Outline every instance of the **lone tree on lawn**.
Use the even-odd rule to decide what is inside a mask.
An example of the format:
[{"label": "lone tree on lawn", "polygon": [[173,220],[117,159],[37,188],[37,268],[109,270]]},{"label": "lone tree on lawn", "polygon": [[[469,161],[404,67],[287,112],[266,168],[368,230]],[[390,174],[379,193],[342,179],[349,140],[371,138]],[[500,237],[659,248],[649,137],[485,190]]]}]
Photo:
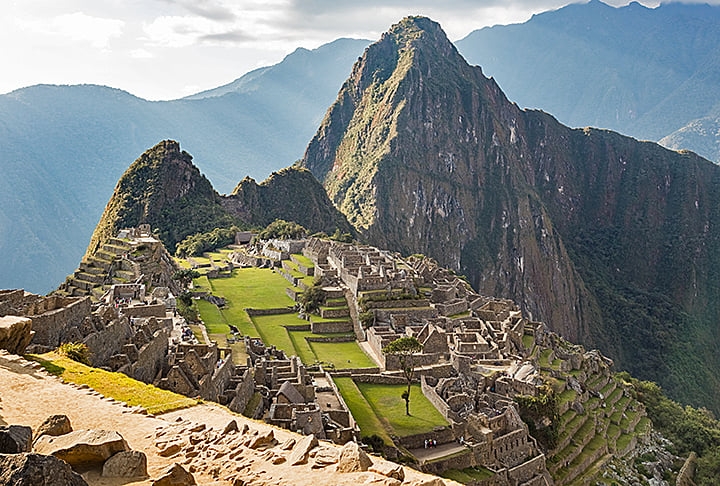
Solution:
[{"label": "lone tree on lawn", "polygon": [[407,381],[407,390],[402,393],[402,397],[405,401],[406,405],[406,415],[410,416],[409,407],[411,384],[415,370],[413,359],[413,355],[422,351],[423,345],[414,337],[405,336],[397,339],[389,343],[383,350],[385,354],[398,356],[403,373]]}]

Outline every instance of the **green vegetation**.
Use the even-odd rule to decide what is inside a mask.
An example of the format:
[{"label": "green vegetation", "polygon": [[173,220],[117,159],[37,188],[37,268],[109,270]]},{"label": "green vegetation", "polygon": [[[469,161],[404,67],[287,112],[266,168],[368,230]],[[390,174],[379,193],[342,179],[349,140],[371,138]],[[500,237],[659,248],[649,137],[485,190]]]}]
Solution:
[{"label": "green vegetation", "polygon": [[193,279],[200,277],[200,273],[195,270],[186,268],[177,271],[172,275],[172,279],[178,281],[183,288],[187,288],[193,281]]},{"label": "green vegetation", "polygon": [[451,469],[439,474],[443,477],[464,484],[468,484],[477,481],[485,480],[491,478],[494,474],[493,472],[485,468],[479,467],[472,467],[459,470],[457,469]]},{"label": "green vegetation", "polygon": [[76,342],[71,343],[64,343],[59,346],[57,350],[57,353],[81,364],[90,365],[90,360],[91,354],[89,348],[84,343]]},{"label": "green vegetation", "polygon": [[554,448],[557,442],[560,417],[558,411],[558,398],[551,386],[543,385],[540,392],[537,396],[521,395],[516,395],[515,400],[519,406],[519,410],[521,418],[528,426],[530,434],[537,439],[540,444],[547,450]]},{"label": "green vegetation", "polygon": [[665,396],[661,388],[653,382],[641,381],[631,377],[628,373],[621,373],[617,376],[631,384],[636,396],[646,407],[647,413],[653,424],[660,432],[672,442],[678,455],[685,456],[694,451],[698,454],[697,468],[695,482],[699,486],[708,486],[717,484],[717,480],[720,476],[720,423],[709,410],[703,408],[699,409],[688,406],[683,406]]},{"label": "green vegetation", "polygon": [[385,444],[392,444],[393,442],[388,433],[385,426],[379,417],[375,413],[351,377],[337,377],[333,379],[337,386],[345,402],[350,410],[360,429],[362,437],[377,436],[381,438]]},{"label": "green vegetation", "polygon": [[418,397],[415,401],[414,416],[407,416],[404,412],[404,405],[400,392],[404,389],[404,385],[386,385],[363,383],[356,383],[350,378],[333,378],[359,426],[363,437],[374,435],[382,437],[386,444],[393,444],[388,434],[393,434],[400,437],[432,431],[435,427],[448,425],[447,421],[421,393],[418,385],[412,385]]},{"label": "green vegetation", "polygon": [[205,252],[214,250],[234,243],[236,233],[241,229],[234,225],[229,228],[216,228],[209,232],[205,233],[198,233],[188,236],[179,243],[176,248],[175,255],[182,258],[189,256],[200,256]]},{"label": "green vegetation", "polygon": [[294,222],[277,219],[271,223],[262,231],[257,234],[257,239],[263,240],[276,239],[294,239],[301,238],[307,235],[308,231],[302,226]]},{"label": "green vegetation", "polygon": [[311,342],[309,343],[319,362],[328,364],[337,369],[373,368],[377,366],[375,362],[364,353],[356,341],[351,341],[347,342],[339,342],[335,343],[329,342]]},{"label": "green vegetation", "polygon": [[397,356],[400,362],[401,369],[407,382],[407,389],[400,395],[405,402],[406,415],[410,416],[409,406],[410,400],[411,385],[415,371],[415,367],[413,355],[421,352],[424,346],[413,336],[405,336],[392,341],[381,350],[387,355]]},{"label": "green vegetation", "polygon": [[80,385],[86,385],[103,395],[125,403],[131,406],[140,406],[152,414],[159,414],[193,406],[199,401],[137,381],[124,374],[93,368],[55,353],[48,353],[41,355],[28,355],[29,358],[38,362],[51,373],[66,381]]},{"label": "green vegetation", "polygon": [[414,400],[413,415],[406,415],[405,402],[401,394],[405,389],[405,385],[391,385],[367,383],[358,383],[357,386],[377,417],[385,424],[389,431],[400,437],[430,432],[436,427],[449,425],[447,421],[425,396],[421,392],[420,385],[412,384],[412,389],[416,398]]}]

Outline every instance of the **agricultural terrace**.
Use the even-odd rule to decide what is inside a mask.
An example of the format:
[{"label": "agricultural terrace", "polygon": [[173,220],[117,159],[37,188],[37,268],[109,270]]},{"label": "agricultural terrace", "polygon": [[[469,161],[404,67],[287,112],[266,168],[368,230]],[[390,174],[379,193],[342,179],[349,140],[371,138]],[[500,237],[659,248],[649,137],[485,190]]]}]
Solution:
[{"label": "agricultural terrace", "polygon": [[[310,342],[306,338],[353,337],[353,333],[339,334],[315,334],[308,330],[294,330],[298,326],[309,326],[310,322],[299,318],[292,308],[296,303],[286,295],[285,289],[290,286],[289,282],[274,270],[250,267],[233,269],[231,278],[209,279],[204,275],[194,280],[196,290],[207,291],[218,297],[223,297],[227,304],[221,309],[204,300],[197,300],[198,311],[205,325],[210,338],[221,344],[227,344],[227,337],[231,333],[229,325],[236,326],[242,335],[261,338],[266,345],[274,345],[289,355],[296,355],[307,365],[318,363],[338,369],[375,367],[375,363],[363,352],[356,341],[335,343],[321,342]],[[288,308],[288,313],[249,317],[246,308],[261,309]],[[235,355],[239,343],[230,344]],[[323,321],[319,316],[312,316],[313,321]],[[244,349],[238,350],[244,356]]]},{"label": "agricultural terrace", "polygon": [[402,392],[406,389],[405,385],[392,385],[368,383],[356,383],[349,377],[336,377],[334,380],[360,428],[363,437],[378,435],[388,444],[392,443],[389,438],[388,434],[403,437],[418,434],[432,432],[435,427],[450,425],[441,414],[423,394],[418,384],[412,385],[410,399],[410,416],[405,415],[405,403],[402,397]]}]

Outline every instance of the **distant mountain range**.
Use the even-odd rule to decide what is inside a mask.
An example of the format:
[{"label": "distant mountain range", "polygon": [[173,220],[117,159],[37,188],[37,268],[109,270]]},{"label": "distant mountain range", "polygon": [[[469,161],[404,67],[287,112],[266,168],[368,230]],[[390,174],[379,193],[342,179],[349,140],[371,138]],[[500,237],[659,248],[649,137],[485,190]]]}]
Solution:
[{"label": "distant mountain range", "polygon": [[150,102],[116,89],[97,86],[33,86],[0,96],[0,255],[0,288],[21,288],[40,293],[48,292],[76,268],[116,182],[138,154],[163,139],[177,139],[199,159],[201,168],[220,192],[229,192],[247,175],[261,180],[274,171],[291,164],[300,157],[354,62],[369,41],[340,39],[312,51],[298,49],[279,64],[251,72],[229,85],[180,100],[163,102]]},{"label": "distant mountain range", "polygon": [[523,24],[489,27],[475,31],[455,44],[470,64],[479,64],[485,73],[495,79],[510,99],[522,107],[538,108],[550,113],[568,126],[608,128],[639,139],[659,141],[671,148],[692,150],[714,162],[720,159],[720,7],[703,4],[666,3],[651,9],[634,2],[617,9],[597,0],[584,4],[572,4],[557,10],[535,15]]},{"label": "distant mountain range", "polygon": [[[0,96],[0,255],[0,288],[22,287],[35,292],[48,292],[76,267],[116,181],[138,153],[164,139],[174,139],[197,158],[198,166],[220,192],[228,192],[247,175],[259,180],[299,159],[354,63],[371,41],[341,39],[314,50],[298,49],[279,64],[255,70],[227,85],[176,101],[150,102],[118,90],[99,86],[33,86]],[[661,140],[670,147],[691,149],[713,160],[720,160],[720,75],[720,6],[669,4],[650,10],[636,3],[616,9],[596,0],[537,15],[524,24],[479,29],[456,43],[459,50],[471,63],[478,63],[519,106],[540,108],[571,126],[599,126],[643,139]]]}]

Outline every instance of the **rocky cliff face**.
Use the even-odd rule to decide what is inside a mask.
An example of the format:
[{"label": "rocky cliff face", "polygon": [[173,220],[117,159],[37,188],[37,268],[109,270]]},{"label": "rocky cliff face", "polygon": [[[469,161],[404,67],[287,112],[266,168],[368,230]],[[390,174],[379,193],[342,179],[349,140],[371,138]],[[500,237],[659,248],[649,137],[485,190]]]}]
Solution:
[{"label": "rocky cliff face", "polygon": [[[720,392],[720,384],[712,375],[720,369],[720,361],[709,352],[708,339],[717,344],[720,261],[720,234],[714,222],[720,217],[720,168],[690,153],[681,154],[605,131],[568,129],[543,112],[519,110],[479,68],[467,64],[434,21],[418,17],[404,19],[368,49],[356,65],[306,152],[303,162],[324,184],[331,199],[370,244],[409,253],[422,252],[466,275],[479,292],[509,297],[523,304],[524,310],[568,338],[600,347],[634,374],[659,381],[677,396],[714,407],[713,394]],[[695,357],[684,356],[691,349]]]}]

